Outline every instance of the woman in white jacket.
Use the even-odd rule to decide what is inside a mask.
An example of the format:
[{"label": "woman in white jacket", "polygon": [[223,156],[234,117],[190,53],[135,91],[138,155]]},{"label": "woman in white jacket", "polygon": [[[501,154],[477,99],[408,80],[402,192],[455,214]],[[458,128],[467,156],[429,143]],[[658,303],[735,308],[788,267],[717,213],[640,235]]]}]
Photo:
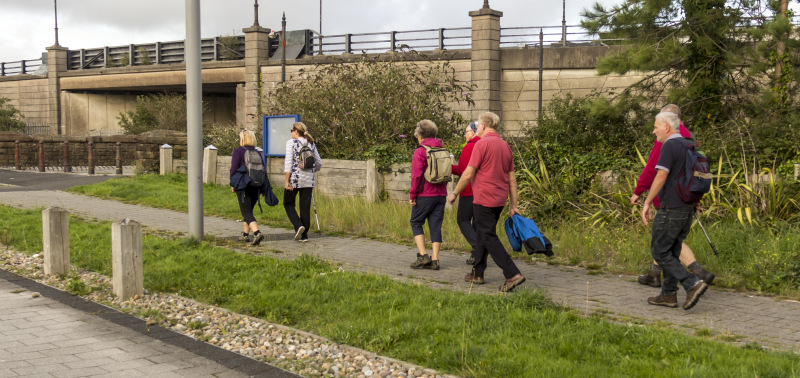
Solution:
[{"label": "woman in white jacket", "polygon": [[[284,169],[285,175],[285,187],[283,203],[288,217],[294,227],[295,233],[294,239],[301,242],[307,242],[310,225],[310,210],[315,180],[315,173],[321,169],[322,161],[315,145],[313,137],[308,133],[306,125],[301,122],[293,123],[291,131],[291,139],[287,141],[286,146]],[[307,169],[302,169],[300,162],[300,150],[305,146],[309,146],[315,161],[314,167]],[[300,197],[299,203],[300,211],[299,217],[295,207],[295,201],[299,193]]]}]

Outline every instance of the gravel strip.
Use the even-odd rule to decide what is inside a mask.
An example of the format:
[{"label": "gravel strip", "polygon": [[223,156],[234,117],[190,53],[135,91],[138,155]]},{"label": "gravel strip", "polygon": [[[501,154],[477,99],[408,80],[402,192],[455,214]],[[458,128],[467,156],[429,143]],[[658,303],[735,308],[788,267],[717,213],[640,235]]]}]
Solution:
[{"label": "gravel strip", "polygon": [[145,320],[148,325],[157,325],[245,356],[271,364],[300,375],[311,377],[412,377],[437,378],[456,377],[451,375],[442,375],[433,370],[385,357],[363,350],[340,344],[316,335],[240,314],[172,294],[145,292],[144,296],[137,296],[129,300],[121,300],[113,294],[111,278],[89,271],[74,269],[66,276],[45,276],[43,272],[43,257],[39,254],[29,256],[6,248],[0,249],[0,267],[4,269],[73,294],[92,291],[81,297],[110,307]]}]

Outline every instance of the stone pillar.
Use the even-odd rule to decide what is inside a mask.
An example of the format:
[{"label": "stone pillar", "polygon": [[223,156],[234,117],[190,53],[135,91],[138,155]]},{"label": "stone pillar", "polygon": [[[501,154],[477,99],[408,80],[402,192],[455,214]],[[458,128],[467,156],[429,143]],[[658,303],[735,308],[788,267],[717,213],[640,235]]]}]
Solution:
[{"label": "stone pillar", "polygon": [[218,151],[216,147],[212,145],[208,145],[204,150],[203,159],[203,170],[202,175],[203,183],[216,183],[217,161],[217,155]]},{"label": "stone pillar", "polygon": [[261,27],[256,24],[250,27],[243,29],[245,36],[245,87],[244,101],[245,119],[243,123],[245,127],[254,130],[260,126],[261,95],[262,95],[260,76],[261,62],[265,61],[269,59],[269,38],[270,29]]},{"label": "stone pillar", "polygon": [[369,159],[366,163],[366,182],[365,197],[368,202],[375,202],[379,199],[382,189],[382,181],[381,183],[382,176],[377,168],[375,159]]},{"label": "stone pillar", "polygon": [[126,299],[143,294],[143,281],[142,242],[141,225],[137,222],[125,218],[122,222],[116,222],[112,224],[112,285],[115,295],[122,299]]},{"label": "stone pillar", "polygon": [[68,48],[57,45],[47,47],[48,87],[48,99],[49,111],[48,122],[51,127],[55,127],[58,135],[68,135],[66,126],[62,124],[61,102],[60,75],[66,72],[68,67],[67,58]]},{"label": "stone pillar", "polygon": [[472,21],[471,74],[472,82],[476,87],[473,98],[475,103],[473,119],[484,112],[491,111],[501,116],[502,105],[501,98],[500,37],[500,18],[504,13],[490,9],[486,0],[482,9],[469,12]]},{"label": "stone pillar", "polygon": [[173,147],[168,144],[165,144],[159,147],[159,174],[164,175],[174,173],[173,168]]},{"label": "stone pillar", "polygon": [[67,210],[57,207],[50,207],[42,211],[43,241],[44,269],[45,275],[59,275],[67,273],[69,269],[69,214]]}]

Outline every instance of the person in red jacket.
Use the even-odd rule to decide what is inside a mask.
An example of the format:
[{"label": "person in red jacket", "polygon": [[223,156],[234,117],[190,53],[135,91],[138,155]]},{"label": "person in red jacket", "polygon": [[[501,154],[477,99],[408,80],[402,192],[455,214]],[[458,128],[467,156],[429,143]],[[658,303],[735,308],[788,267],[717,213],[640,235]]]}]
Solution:
[{"label": "person in red jacket", "polygon": [[[475,250],[477,238],[473,223],[473,195],[471,183],[459,194],[459,201],[457,211],[457,223],[462,234],[470,245],[472,249],[470,256],[466,261],[466,265],[474,265],[475,259]],[[466,142],[463,148],[458,161],[458,165],[453,165],[451,170],[454,175],[461,176],[467,167],[475,144],[480,138],[477,134],[477,122],[472,122],[466,127],[464,135]]]},{"label": "person in red jacket", "polygon": [[[441,229],[444,217],[444,213],[447,191],[447,183],[435,184],[426,181],[424,173],[428,166],[426,149],[422,146],[437,147],[443,147],[442,141],[435,138],[439,130],[433,121],[426,119],[417,123],[414,134],[420,145],[414,152],[412,158],[412,169],[411,182],[409,194],[412,207],[410,223],[415,243],[419,251],[416,260],[411,264],[411,268],[417,269],[421,268],[439,270],[438,256],[442,240],[442,234]],[[432,246],[432,256],[427,255],[423,226],[427,219]]]},{"label": "person in red jacket", "polygon": [[[656,175],[656,165],[658,161],[663,143],[656,140],[645,167],[642,172],[638,180],[634,193],[630,199],[630,204],[636,204],[642,194],[650,189]],[[716,276],[712,273],[707,271],[698,264],[694,255],[690,247],[684,241],[680,254],[679,259],[690,271],[701,279],[707,284],[711,284]],[[655,287],[661,287],[661,278],[662,268],[653,260],[653,264],[647,273],[638,277],[639,284]],[[674,104],[668,104],[661,109],[660,113],[668,112],[676,114],[680,117],[680,108]],[[690,138],[691,134],[681,120],[679,129],[681,137]],[[654,208],[659,208],[660,204],[657,196],[653,201]]]}]

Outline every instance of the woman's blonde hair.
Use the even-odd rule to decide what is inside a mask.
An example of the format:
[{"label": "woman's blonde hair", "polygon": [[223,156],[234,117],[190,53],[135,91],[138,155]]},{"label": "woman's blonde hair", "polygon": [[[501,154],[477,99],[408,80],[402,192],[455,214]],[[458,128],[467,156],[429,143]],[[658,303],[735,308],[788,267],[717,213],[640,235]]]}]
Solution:
[{"label": "woman's blonde hair", "polygon": [[314,138],[310,135],[312,134],[308,133],[307,128],[305,124],[301,122],[297,122],[293,124],[293,129],[297,131],[298,132],[298,136],[301,136],[305,138],[309,143],[313,144],[315,143]]},{"label": "woman's blonde hair", "polygon": [[244,129],[239,132],[240,144],[240,146],[248,146],[255,147],[256,145],[256,139],[255,135],[252,131],[245,129]]}]

